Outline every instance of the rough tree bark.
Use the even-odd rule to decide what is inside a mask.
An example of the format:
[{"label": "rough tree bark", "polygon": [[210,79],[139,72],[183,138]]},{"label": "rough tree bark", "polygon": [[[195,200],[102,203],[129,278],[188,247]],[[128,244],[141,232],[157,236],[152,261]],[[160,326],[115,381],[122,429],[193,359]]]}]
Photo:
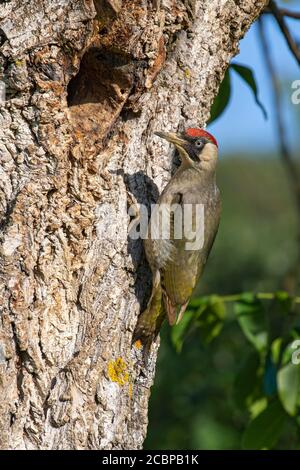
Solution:
[{"label": "rough tree bark", "polygon": [[[153,137],[153,130],[174,130],[189,125],[205,125],[212,102],[229,61],[238,50],[238,43],[268,0],[7,0],[0,4],[0,79],[6,84],[6,100],[0,104],[1,223],[0,448],[5,449],[133,449],[141,447],[146,433],[148,400],[154,375],[158,341],[153,346],[149,362],[146,367],[141,360],[141,351],[131,345],[132,335],[140,309],[145,305],[150,283],[149,269],[144,259],[141,240],[128,241],[126,235],[129,217],[121,208],[132,204],[153,202],[170,176],[170,157],[167,145]],[[110,228],[118,237],[108,236]]]}]

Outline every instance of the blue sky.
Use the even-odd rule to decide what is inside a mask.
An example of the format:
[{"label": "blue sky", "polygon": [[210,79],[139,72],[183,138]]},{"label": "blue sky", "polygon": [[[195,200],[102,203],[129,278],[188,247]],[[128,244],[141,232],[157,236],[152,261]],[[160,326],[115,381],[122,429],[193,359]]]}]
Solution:
[{"label": "blue sky", "polygon": [[[255,102],[251,91],[236,73],[231,71],[232,92],[230,102],[223,114],[207,128],[217,137],[222,154],[236,154],[240,152],[250,154],[262,153],[271,154],[277,154],[278,142],[274,122],[274,115],[272,101],[272,92],[269,77],[263,59],[259,38],[257,24],[253,24],[240,44],[240,53],[231,61],[251,67],[254,72],[259,90],[259,97],[268,112],[268,120],[265,120],[261,111]],[[300,80],[300,69],[296,61],[290,52],[275,20],[269,15],[265,15],[266,27],[268,38],[271,45],[271,50],[276,69],[284,90],[285,123],[290,146],[295,156],[299,156],[300,138],[300,109],[296,110],[290,101],[291,89],[291,83],[295,80]],[[295,39],[300,43],[300,20],[286,19]],[[300,0],[285,2],[281,1],[277,4],[296,11],[300,11]]]}]

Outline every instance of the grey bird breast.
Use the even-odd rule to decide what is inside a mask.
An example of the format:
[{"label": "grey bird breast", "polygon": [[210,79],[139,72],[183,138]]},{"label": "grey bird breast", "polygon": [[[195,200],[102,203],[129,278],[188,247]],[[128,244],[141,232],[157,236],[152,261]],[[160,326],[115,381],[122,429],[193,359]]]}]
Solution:
[{"label": "grey bird breast", "polygon": [[[159,269],[162,280],[162,286],[174,304],[184,304],[190,296],[203,270],[216,235],[219,226],[221,205],[219,191],[213,178],[190,169],[184,173],[176,174],[166,187],[159,198],[157,212],[162,208],[161,215],[168,220],[166,225],[170,227],[169,236],[165,237],[161,230],[162,221],[156,214],[152,214],[148,230],[148,237],[145,241],[145,249],[147,258],[153,272]],[[179,226],[183,219],[183,226],[181,238],[175,233]],[[200,237],[200,245],[194,242],[196,236]],[[201,218],[199,228],[195,216]],[[184,222],[187,215],[188,225]],[[192,212],[192,221],[189,219]]]}]

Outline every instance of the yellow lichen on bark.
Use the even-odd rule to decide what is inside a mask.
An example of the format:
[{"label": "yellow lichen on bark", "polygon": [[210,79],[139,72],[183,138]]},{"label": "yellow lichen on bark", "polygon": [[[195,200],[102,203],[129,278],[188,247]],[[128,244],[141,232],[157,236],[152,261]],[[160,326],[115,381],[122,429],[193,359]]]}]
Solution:
[{"label": "yellow lichen on bark", "polygon": [[111,381],[116,382],[120,385],[122,386],[129,382],[129,375],[127,365],[125,361],[120,357],[114,361],[110,361],[108,365],[108,375]]}]

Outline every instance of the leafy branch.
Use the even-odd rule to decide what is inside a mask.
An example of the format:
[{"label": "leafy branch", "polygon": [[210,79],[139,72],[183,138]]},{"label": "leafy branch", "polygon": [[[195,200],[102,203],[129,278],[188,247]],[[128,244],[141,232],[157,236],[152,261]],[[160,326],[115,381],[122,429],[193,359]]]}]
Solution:
[{"label": "leafy branch", "polygon": [[242,80],[248,85],[252,92],[256,103],[261,110],[265,119],[267,118],[267,113],[265,108],[259,99],[258,95],[258,89],[254,74],[251,68],[241,64],[236,63],[232,63],[226,71],[218,93],[211,108],[211,114],[209,124],[221,116],[221,115],[226,108],[229,103],[231,95],[231,72],[232,70],[239,75]]},{"label": "leafy branch", "polygon": [[182,321],[171,330],[171,341],[177,352],[181,352],[184,342],[193,337],[198,338],[201,343],[206,344],[210,343],[221,334],[224,325],[227,319],[238,323],[242,333],[252,347],[252,352],[244,357],[241,349],[241,367],[234,386],[234,398],[239,408],[248,412],[250,420],[242,438],[242,446],[247,449],[260,449],[273,448],[279,439],[285,424],[288,420],[293,420],[296,426],[300,426],[298,418],[300,411],[300,367],[292,360],[295,353],[300,360],[300,329],[299,316],[295,312],[296,305],[300,304],[300,297],[292,297],[285,290],[272,293],[268,292],[253,293],[249,292],[221,296],[213,295],[192,299]]},{"label": "leafy branch", "polygon": [[[291,187],[294,199],[297,205],[299,232],[298,236],[300,241],[300,176],[298,166],[293,159],[288,145],[285,128],[284,119],[284,112],[282,104],[281,88],[273,62],[268,40],[266,36],[263,19],[261,17],[258,22],[260,41],[265,62],[271,81],[275,114],[276,120],[275,119],[277,135],[278,135],[281,159],[291,183]],[[290,291],[294,290],[299,278],[300,270],[300,247],[294,266],[292,266],[285,280],[284,287]],[[271,8],[275,9],[274,2],[271,2]]]},{"label": "leafy branch", "polygon": [[[279,291],[276,293],[257,293],[256,292],[255,297],[260,300],[273,300],[277,298],[281,295],[284,297],[289,294],[283,291]],[[245,297],[245,294],[231,294],[233,295],[228,295],[220,296],[220,299],[224,302],[237,302],[241,300]],[[300,305],[300,296],[293,297],[293,303],[299,303]]]}]

